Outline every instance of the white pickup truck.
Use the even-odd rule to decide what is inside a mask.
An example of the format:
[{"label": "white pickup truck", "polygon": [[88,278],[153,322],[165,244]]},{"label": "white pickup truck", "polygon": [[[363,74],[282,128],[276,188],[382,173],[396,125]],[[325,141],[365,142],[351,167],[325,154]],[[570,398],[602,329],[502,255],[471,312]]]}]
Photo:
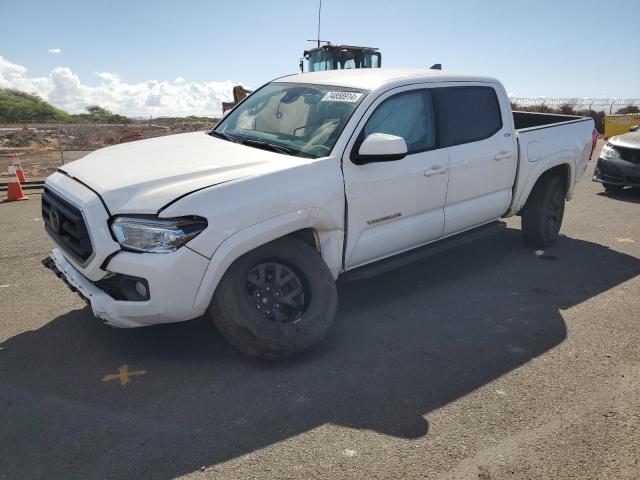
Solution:
[{"label": "white pickup truck", "polygon": [[545,247],[557,239],[565,205],[584,172],[592,150],[593,120],[581,117],[513,112],[504,88],[496,79],[431,70],[362,69],[289,75],[266,84],[244,100],[210,132],[189,133],[146,140],[104,148],[59,169],[46,180],[42,203],[44,225],[55,246],[43,263],[90,303],[95,316],[114,327],[133,327],[188,320],[210,312],[218,329],[237,348],[250,355],[272,358],[288,357],[322,340],[335,319],[337,304],[336,278],[345,273],[413,249],[481,228],[503,217],[520,214],[525,241]]}]

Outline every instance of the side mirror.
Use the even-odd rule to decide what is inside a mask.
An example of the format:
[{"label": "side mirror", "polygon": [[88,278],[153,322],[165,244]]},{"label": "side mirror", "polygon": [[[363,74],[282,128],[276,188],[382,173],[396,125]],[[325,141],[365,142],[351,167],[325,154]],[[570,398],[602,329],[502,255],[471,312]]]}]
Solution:
[{"label": "side mirror", "polygon": [[405,157],[407,153],[407,146],[405,140],[401,137],[393,135],[381,133],[372,133],[366,137],[360,146],[357,155],[352,160],[357,164],[364,164],[373,162],[392,161],[401,159]]}]

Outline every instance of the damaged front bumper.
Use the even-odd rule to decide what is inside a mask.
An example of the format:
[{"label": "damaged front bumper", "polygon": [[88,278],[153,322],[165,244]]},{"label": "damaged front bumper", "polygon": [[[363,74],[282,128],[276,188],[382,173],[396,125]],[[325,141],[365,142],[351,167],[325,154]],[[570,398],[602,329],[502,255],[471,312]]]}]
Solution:
[{"label": "damaged front bumper", "polygon": [[622,160],[611,160],[599,158],[593,176],[592,181],[610,185],[629,186],[640,187],[640,164],[636,164]]},{"label": "damaged front bumper", "polygon": [[[66,283],[68,287],[82,298],[91,306],[94,316],[111,326],[121,328],[131,328],[187,320],[202,315],[205,311],[192,308],[198,284],[201,280],[200,272],[191,278],[191,284],[187,281],[179,282],[177,287],[171,280],[170,275],[161,275],[149,268],[145,271],[150,279],[151,298],[143,301],[132,301],[116,299],[93,282],[80,273],[65,257],[58,248],[51,251],[49,256],[42,261],[43,265],[51,270]],[[192,257],[193,261],[183,261],[186,269],[192,272],[197,269],[202,258],[195,253],[185,252],[181,258]],[[169,260],[168,256],[162,256],[156,263]],[[142,258],[137,254],[131,254],[135,260]],[[203,275],[206,263],[200,267]],[[166,268],[164,272],[171,272],[172,268]]]},{"label": "damaged front bumper", "polygon": [[[115,300],[76,270],[65,258],[58,249],[53,249],[48,257],[42,260],[42,264],[54,272],[72,291],[76,293],[90,305],[95,317],[114,327],[125,328],[137,327],[158,322],[159,311],[145,302],[124,302]],[[134,303],[133,307],[136,311],[133,317],[125,315],[122,304]]]}]

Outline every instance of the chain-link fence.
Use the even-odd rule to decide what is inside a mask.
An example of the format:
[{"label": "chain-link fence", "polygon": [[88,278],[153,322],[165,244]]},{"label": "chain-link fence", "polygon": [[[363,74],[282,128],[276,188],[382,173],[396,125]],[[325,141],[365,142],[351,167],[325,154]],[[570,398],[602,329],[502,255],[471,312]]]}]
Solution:
[{"label": "chain-link fence", "polygon": [[558,110],[569,107],[577,111],[591,110],[600,112],[601,111],[608,115],[619,113],[620,111],[640,109],[640,99],[600,99],[578,98],[535,98],[513,97],[511,99],[512,104],[524,108],[548,108]]},{"label": "chain-link fence", "polygon": [[600,134],[604,134],[605,116],[610,115],[640,113],[640,99],[596,99],[574,98],[532,98],[510,97],[513,110],[523,110],[532,112],[553,113],[558,113],[570,115],[575,115],[588,116],[594,119],[594,125]]},{"label": "chain-link fence", "polygon": [[604,134],[605,115],[627,114],[640,113],[640,99],[597,99],[575,98],[532,98],[510,97],[513,110],[522,110],[534,112],[551,113],[558,113],[570,115],[576,115],[589,116],[594,119],[594,125],[600,134]]},{"label": "chain-link fence", "polygon": [[38,123],[28,122],[19,123],[0,123],[0,176],[7,176],[8,167],[15,155],[19,160],[28,178],[39,178],[46,177],[61,165],[82,157],[90,152],[107,146],[150,138],[180,133],[210,130],[217,121],[185,121],[178,119],[149,119],[144,121],[132,121],[125,124],[61,123]]}]

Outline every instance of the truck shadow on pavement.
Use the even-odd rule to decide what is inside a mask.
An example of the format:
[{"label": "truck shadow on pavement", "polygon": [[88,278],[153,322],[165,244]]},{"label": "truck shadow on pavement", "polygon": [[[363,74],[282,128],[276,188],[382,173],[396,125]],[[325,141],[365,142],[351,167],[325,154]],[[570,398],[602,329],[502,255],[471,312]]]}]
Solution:
[{"label": "truck shadow on pavement", "polygon": [[[280,442],[328,423],[410,439],[428,435],[428,414],[552,349],[565,339],[567,332],[560,310],[568,309],[640,274],[640,260],[601,245],[564,237],[543,255],[522,244],[519,230],[508,229],[500,234],[374,278],[339,284],[340,308],[335,329],[320,347],[292,361],[268,364],[246,358],[228,346],[206,318],[186,323],[133,330],[114,330],[93,319],[87,308],[60,315],[39,329],[17,335],[0,345],[0,465],[6,478],[173,478]],[[147,373],[130,377],[130,383],[123,385],[117,380],[102,382],[104,375],[117,373],[120,366]],[[335,456],[341,455],[345,445],[335,445]]]}]

